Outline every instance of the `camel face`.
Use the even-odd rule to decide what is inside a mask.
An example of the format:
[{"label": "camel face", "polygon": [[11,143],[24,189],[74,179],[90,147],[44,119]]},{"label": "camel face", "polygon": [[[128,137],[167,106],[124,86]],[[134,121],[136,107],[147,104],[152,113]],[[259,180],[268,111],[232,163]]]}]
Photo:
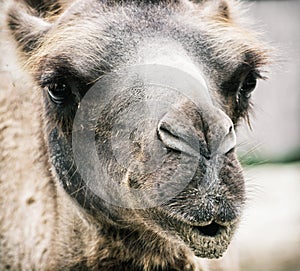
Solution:
[{"label": "camel face", "polygon": [[55,16],[42,18],[25,12],[22,7],[12,9],[9,21],[11,29],[28,61],[28,65],[38,87],[43,109],[43,137],[48,150],[53,177],[76,203],[105,227],[114,229],[120,236],[130,229],[140,233],[135,242],[158,244],[162,252],[177,246],[179,251],[191,250],[197,257],[218,258],[223,254],[230,242],[241,216],[245,197],[243,173],[235,154],[236,139],[235,130],[240,119],[248,115],[251,94],[260,75],[260,68],[265,61],[265,53],[252,35],[239,26],[226,2],[214,3],[192,3],[184,1],[90,1],[77,1]]}]

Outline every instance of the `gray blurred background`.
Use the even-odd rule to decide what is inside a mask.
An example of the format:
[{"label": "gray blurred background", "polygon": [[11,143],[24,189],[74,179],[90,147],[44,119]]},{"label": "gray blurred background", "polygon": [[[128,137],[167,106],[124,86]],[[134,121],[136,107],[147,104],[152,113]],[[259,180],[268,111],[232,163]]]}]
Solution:
[{"label": "gray blurred background", "polygon": [[263,36],[277,51],[276,63],[268,74],[269,80],[264,82],[260,82],[254,94],[254,113],[252,116],[252,124],[253,132],[246,128],[240,131],[240,150],[253,160],[280,161],[300,159],[300,69],[300,1],[251,1],[250,9],[250,13],[255,22],[256,26],[263,32]]}]

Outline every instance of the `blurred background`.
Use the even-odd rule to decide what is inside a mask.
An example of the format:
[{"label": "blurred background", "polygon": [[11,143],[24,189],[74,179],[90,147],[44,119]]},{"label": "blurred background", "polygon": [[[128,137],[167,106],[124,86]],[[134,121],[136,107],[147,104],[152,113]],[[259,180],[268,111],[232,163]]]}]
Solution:
[{"label": "blurred background", "polygon": [[[259,83],[254,95],[254,112],[251,116],[251,129],[244,123],[238,131],[239,145],[239,155],[245,169],[248,198],[246,209],[240,228],[232,246],[229,250],[239,262],[241,271],[300,271],[300,1],[283,0],[281,1],[246,1],[250,4],[248,13],[255,23],[255,28],[259,28],[265,40],[277,49],[277,64],[272,67],[267,75],[270,79]],[[3,49],[8,43],[3,34],[0,38],[0,89],[5,89],[8,84],[18,88],[19,76],[25,76],[20,71],[14,60],[15,56],[7,50],[3,55]],[[238,266],[231,265],[228,270],[233,271],[238,270]],[[0,20],[3,24],[3,13],[0,5]],[[233,248],[238,247],[238,252]],[[0,4],[5,2],[0,0]]]},{"label": "blurred background", "polygon": [[239,144],[239,155],[246,171],[248,200],[244,217],[235,242],[239,248],[239,255],[241,270],[246,271],[300,271],[300,1],[250,1],[249,12],[266,41],[276,48],[277,62],[271,69],[267,75],[270,79],[259,83],[254,95],[254,112],[251,117],[252,131],[245,123],[238,132]]}]

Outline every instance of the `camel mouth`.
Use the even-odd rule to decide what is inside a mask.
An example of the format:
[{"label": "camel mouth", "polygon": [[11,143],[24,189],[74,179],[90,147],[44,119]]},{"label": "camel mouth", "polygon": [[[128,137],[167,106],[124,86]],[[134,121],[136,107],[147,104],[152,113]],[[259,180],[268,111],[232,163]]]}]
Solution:
[{"label": "camel mouth", "polygon": [[210,237],[215,237],[219,234],[221,234],[224,229],[225,231],[225,227],[213,221],[213,222],[207,225],[203,226],[193,226],[193,230],[196,231],[198,231],[200,235]]},{"label": "camel mouth", "polygon": [[194,223],[185,220],[172,217],[169,216],[165,221],[163,228],[167,228],[170,230],[186,244],[193,252],[197,256],[203,258],[210,258],[210,259],[222,257],[224,253],[227,249],[231,241],[237,225],[239,221],[235,221],[235,222],[228,225],[222,225],[218,223],[214,220],[208,223]]},{"label": "camel mouth", "polygon": [[210,259],[222,257],[230,243],[235,229],[235,225],[225,226],[219,224],[214,221],[204,226],[194,226],[187,224],[182,224],[178,232],[182,240],[189,246],[196,256],[204,258],[210,258]]}]

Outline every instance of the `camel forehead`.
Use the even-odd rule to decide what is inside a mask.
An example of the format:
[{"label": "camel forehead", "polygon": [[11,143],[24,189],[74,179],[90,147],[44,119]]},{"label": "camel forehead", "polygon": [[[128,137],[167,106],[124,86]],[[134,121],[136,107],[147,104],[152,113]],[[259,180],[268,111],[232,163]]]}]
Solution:
[{"label": "camel forehead", "polygon": [[[80,70],[80,73],[87,73],[91,71],[101,70],[104,71],[124,65],[137,64],[151,52],[151,46],[158,48],[161,46],[160,51],[172,49],[174,54],[173,59],[176,54],[182,56],[186,55],[186,60],[190,59],[197,65],[203,63],[209,68],[215,68],[220,67],[230,70],[237,66],[243,58],[243,54],[238,51],[231,50],[231,57],[223,58],[218,56],[208,48],[216,45],[219,42],[205,30],[206,26],[198,17],[194,19],[200,23],[194,24],[185,23],[185,12],[173,10],[166,15],[162,10],[155,8],[152,10],[139,8],[137,11],[134,6],[129,6],[122,13],[118,8],[106,10],[103,10],[101,6],[88,5],[90,13],[86,9],[82,11],[84,15],[76,13],[74,15],[71,8],[56,24],[46,37],[44,45],[37,56],[41,59],[40,55],[46,56],[48,60],[54,59],[54,66],[59,66],[58,58],[62,60],[62,66],[66,63]],[[159,55],[165,58],[164,54]],[[157,49],[155,53],[160,53]],[[170,53],[168,58],[171,59]]]},{"label": "camel forehead", "polygon": [[265,56],[263,51],[252,36],[230,22],[219,22],[215,18],[202,14],[203,10],[198,5],[196,9],[179,6],[178,2],[172,4],[164,2],[156,5],[135,5],[135,1],[125,2],[121,5],[109,5],[100,1],[91,0],[87,1],[77,1],[62,14],[45,37],[44,41],[38,51],[31,59],[38,73],[57,68],[74,68],[75,72],[93,81],[103,73],[128,65],[137,64],[140,57],[141,47],[151,39],[163,44],[162,40],[174,41],[181,46],[196,65],[202,66],[210,77],[219,79],[228,76],[241,65],[250,63],[250,68],[255,69],[255,63],[260,63]]}]

